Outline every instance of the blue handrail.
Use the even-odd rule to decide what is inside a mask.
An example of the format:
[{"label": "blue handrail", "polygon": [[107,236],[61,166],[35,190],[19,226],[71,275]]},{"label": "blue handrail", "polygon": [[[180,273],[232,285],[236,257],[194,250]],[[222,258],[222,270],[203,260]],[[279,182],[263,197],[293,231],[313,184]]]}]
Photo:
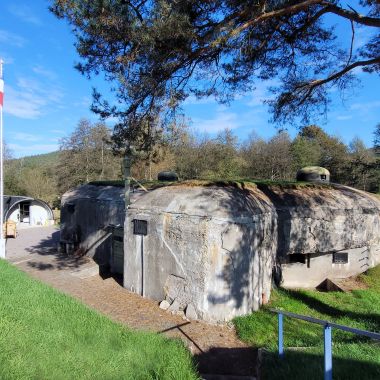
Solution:
[{"label": "blue handrail", "polygon": [[280,310],[272,309],[270,311],[278,314],[278,351],[280,358],[284,358],[283,331],[283,321],[285,316],[306,321],[312,323],[318,324],[324,326],[324,380],[332,380],[332,328],[334,328],[359,335],[365,336],[376,340],[380,340],[380,333],[372,332],[350,327],[311,317]]}]

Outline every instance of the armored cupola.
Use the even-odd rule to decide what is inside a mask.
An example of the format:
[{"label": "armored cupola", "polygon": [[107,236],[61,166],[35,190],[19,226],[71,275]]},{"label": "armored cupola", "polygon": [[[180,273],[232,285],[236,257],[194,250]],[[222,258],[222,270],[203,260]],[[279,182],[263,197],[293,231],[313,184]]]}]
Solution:
[{"label": "armored cupola", "polygon": [[175,172],[171,171],[161,171],[163,172],[159,172],[158,175],[157,179],[160,181],[164,181],[173,182],[178,181],[178,176]]},{"label": "armored cupola", "polygon": [[301,169],[297,172],[297,181],[318,182],[330,182],[330,172],[326,169],[322,167],[314,166],[309,166]]}]

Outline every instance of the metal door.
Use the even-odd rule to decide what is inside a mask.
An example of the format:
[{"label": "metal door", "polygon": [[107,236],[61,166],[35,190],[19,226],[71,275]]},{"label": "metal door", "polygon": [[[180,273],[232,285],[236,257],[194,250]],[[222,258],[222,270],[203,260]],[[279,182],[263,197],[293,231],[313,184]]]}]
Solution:
[{"label": "metal door", "polygon": [[111,271],[114,273],[123,274],[124,270],[124,227],[114,227],[112,234],[112,252]]}]

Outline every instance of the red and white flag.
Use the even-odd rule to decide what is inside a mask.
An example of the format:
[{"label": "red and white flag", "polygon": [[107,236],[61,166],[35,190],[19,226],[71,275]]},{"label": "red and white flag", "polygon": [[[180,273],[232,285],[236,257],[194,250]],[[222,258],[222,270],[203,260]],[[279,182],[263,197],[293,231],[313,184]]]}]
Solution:
[{"label": "red and white flag", "polygon": [[0,106],[3,107],[4,91],[4,83],[3,79],[0,78]]}]

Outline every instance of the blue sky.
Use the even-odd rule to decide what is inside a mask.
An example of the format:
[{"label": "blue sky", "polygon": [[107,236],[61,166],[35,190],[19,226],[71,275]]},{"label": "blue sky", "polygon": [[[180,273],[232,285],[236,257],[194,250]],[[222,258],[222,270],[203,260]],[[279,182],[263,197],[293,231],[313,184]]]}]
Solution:
[{"label": "blue sky", "polygon": [[[74,46],[74,38],[67,24],[55,18],[48,10],[49,0],[13,0],[0,2],[0,56],[5,61],[4,68],[5,91],[4,108],[4,136],[15,157],[50,152],[58,149],[60,139],[72,132],[81,117],[87,117],[96,122],[97,117],[90,112],[92,86],[104,89],[108,88],[101,78],[89,81],[78,73],[73,67],[78,58]],[[260,101],[269,97],[265,83],[258,83],[256,90],[238,99],[228,107],[221,105],[210,99],[198,101],[193,98],[187,99],[184,106],[185,113],[195,130],[212,134],[229,127],[242,140],[253,132],[265,138],[272,136],[276,131],[275,127],[268,123],[269,115],[266,107]],[[319,124],[329,133],[338,135],[347,143],[357,136],[363,139],[369,147],[372,143],[372,135],[376,124],[380,122],[380,80],[379,76],[360,73],[361,83],[355,89],[355,93],[343,102],[337,92],[332,93],[333,99],[327,121]],[[350,34],[344,32],[350,28],[348,23],[339,25],[341,39],[350,39]],[[357,33],[359,44],[367,38],[359,28]],[[289,128],[289,133],[293,136],[298,132],[295,128]]]}]

